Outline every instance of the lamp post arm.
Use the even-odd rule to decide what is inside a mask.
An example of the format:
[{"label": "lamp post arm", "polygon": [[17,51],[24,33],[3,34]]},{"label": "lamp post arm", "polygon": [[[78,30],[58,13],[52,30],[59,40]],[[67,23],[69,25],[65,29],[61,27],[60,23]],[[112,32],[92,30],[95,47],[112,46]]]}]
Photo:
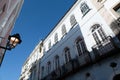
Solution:
[{"label": "lamp post arm", "polygon": [[0,48],[5,50],[3,51],[5,52],[1,51],[5,54],[3,54],[1,59],[0,62],[0,66],[1,66],[3,59],[5,55],[6,50],[10,50],[14,48],[15,48],[16,45],[21,43],[22,41],[19,34],[18,33],[13,35],[12,35],[7,38],[1,37],[0,36],[1,39],[0,38],[0,42],[1,40],[2,39],[7,39],[7,43],[5,47],[0,45]]},{"label": "lamp post arm", "polygon": [[6,47],[0,46],[0,48],[7,50],[11,50],[11,49]]},{"label": "lamp post arm", "polygon": [[[7,44],[6,47],[0,46],[0,48],[7,50],[5,49],[10,50],[12,49],[7,48]],[[7,38],[1,37],[0,38],[5,39]]]}]

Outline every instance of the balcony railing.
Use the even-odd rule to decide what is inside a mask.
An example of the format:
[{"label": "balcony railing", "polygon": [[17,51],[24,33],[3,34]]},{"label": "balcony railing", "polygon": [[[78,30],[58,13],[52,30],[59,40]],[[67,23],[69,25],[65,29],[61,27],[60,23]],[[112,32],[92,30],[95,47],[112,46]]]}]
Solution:
[{"label": "balcony railing", "polygon": [[53,80],[58,80],[61,76],[61,68],[62,67],[58,68],[51,73],[53,78]]},{"label": "balcony railing", "polygon": [[78,71],[82,69],[84,67],[90,64],[91,63],[91,59],[90,55],[88,51],[85,52],[85,53],[80,56],[78,56],[74,59],[73,59],[69,62],[68,63],[63,65],[61,68],[61,77],[64,77],[70,74],[74,74],[73,73]]},{"label": "balcony railing", "polygon": [[61,77],[64,77],[68,75],[69,73],[70,75],[70,71],[71,72],[73,68],[72,63],[73,65],[73,61],[71,60],[65,64],[61,67]]},{"label": "balcony railing", "polygon": [[101,41],[102,42],[98,45],[94,45],[92,48],[93,51],[96,59],[101,59],[99,58],[105,57],[111,54],[111,52],[116,50],[117,48],[117,47],[112,37],[111,38],[110,36],[105,39],[107,40]]},{"label": "balcony railing", "polygon": [[91,64],[91,59],[90,54],[87,50],[85,53],[77,57],[79,64],[80,68],[81,67],[88,65],[90,62]]},{"label": "balcony railing", "polygon": [[64,77],[71,72],[74,67],[73,68],[73,64],[75,67],[75,63],[72,63],[75,61],[71,60],[62,66],[53,71],[49,74],[41,79],[42,80],[59,80],[63,77]]},{"label": "balcony railing", "polygon": [[76,58],[71,60],[65,64],[61,66],[55,70],[53,71],[49,74],[42,78],[41,80],[60,80],[64,78],[69,75],[74,73],[81,69],[82,67],[87,65],[91,63],[91,59],[89,55],[89,52],[84,52],[86,53],[82,55],[77,57]]}]

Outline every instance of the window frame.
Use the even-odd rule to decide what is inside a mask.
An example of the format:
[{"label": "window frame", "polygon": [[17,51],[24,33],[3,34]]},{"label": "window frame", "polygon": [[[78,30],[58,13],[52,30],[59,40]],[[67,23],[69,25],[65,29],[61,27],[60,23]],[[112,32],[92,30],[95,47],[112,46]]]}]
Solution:
[{"label": "window frame", "polygon": [[47,69],[48,75],[51,71],[51,62],[49,60],[47,63]]},{"label": "window frame", "polygon": [[71,55],[70,50],[67,46],[64,50],[65,56],[65,62],[68,63],[71,59]]},{"label": "window frame", "polygon": [[77,23],[76,19],[74,15],[71,15],[70,18],[70,22],[72,27],[76,25]]},{"label": "window frame", "polygon": [[60,64],[60,60],[58,55],[56,55],[55,58],[55,69],[59,68]]},{"label": "window frame", "polygon": [[75,45],[76,45],[77,52],[79,56],[83,55],[87,50],[84,40],[80,38],[76,39]]},{"label": "window frame", "polygon": [[51,47],[51,39],[48,44],[48,49],[52,48]]},{"label": "window frame", "polygon": [[58,41],[58,33],[55,33],[54,38],[54,42],[57,43]]},{"label": "window frame", "polygon": [[83,14],[83,18],[90,10],[90,9],[86,2],[82,2],[80,6],[81,13]]},{"label": "window frame", "polygon": [[43,65],[41,68],[41,77],[44,77],[45,67]]},{"label": "window frame", "polygon": [[1,15],[5,12],[6,6],[6,4],[4,4],[0,9],[0,15]]},{"label": "window frame", "polygon": [[107,35],[105,33],[101,25],[99,24],[94,24],[91,29],[92,35],[97,45],[101,44],[101,42],[103,42],[107,39]]},{"label": "window frame", "polygon": [[63,25],[62,26],[62,30],[61,28],[62,33],[62,37],[63,36],[67,33],[65,24]]}]

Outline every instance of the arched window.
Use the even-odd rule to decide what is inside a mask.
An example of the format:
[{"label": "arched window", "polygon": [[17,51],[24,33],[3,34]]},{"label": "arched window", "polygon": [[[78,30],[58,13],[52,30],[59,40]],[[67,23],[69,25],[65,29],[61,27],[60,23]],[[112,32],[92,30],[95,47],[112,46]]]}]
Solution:
[{"label": "arched window", "polygon": [[90,10],[89,6],[84,2],[82,4],[81,2],[80,9],[82,13],[84,17]]},{"label": "arched window", "polygon": [[55,57],[55,68],[57,69],[60,65],[59,56],[57,54]]},{"label": "arched window", "polygon": [[49,41],[48,48],[49,50],[51,47],[51,41]]},{"label": "arched window", "polygon": [[56,33],[54,37],[54,42],[56,43],[58,40],[58,34]]},{"label": "arched window", "polygon": [[43,42],[41,42],[39,46],[39,50],[41,54],[42,51],[43,45]]},{"label": "arched window", "polygon": [[79,56],[83,54],[87,51],[86,46],[84,42],[81,38],[78,38],[76,41],[76,45],[77,51],[79,55]]},{"label": "arched window", "polygon": [[47,69],[48,75],[50,73],[51,69],[51,63],[50,60],[47,64]]},{"label": "arched window", "polygon": [[62,31],[62,35],[63,37],[66,33],[66,27],[67,26],[63,25],[61,31]]},{"label": "arched window", "polygon": [[92,26],[92,31],[91,29],[92,33],[94,40],[95,38],[96,44],[100,44],[102,42],[100,41],[105,41],[106,39],[106,35],[101,26],[102,25],[96,24]]},{"label": "arched window", "polygon": [[70,19],[71,26],[75,26],[73,25],[77,24],[77,22],[74,15],[73,14],[70,18]]},{"label": "arched window", "polygon": [[41,77],[44,77],[44,66],[42,66],[41,69]]},{"label": "arched window", "polygon": [[64,50],[65,54],[65,59],[66,63],[70,61],[71,59],[70,50],[67,46]]},{"label": "arched window", "polygon": [[39,50],[40,54],[42,51],[42,47],[40,45]]},{"label": "arched window", "polygon": [[5,12],[6,4],[4,4],[2,8],[0,10],[0,15],[1,15]]}]

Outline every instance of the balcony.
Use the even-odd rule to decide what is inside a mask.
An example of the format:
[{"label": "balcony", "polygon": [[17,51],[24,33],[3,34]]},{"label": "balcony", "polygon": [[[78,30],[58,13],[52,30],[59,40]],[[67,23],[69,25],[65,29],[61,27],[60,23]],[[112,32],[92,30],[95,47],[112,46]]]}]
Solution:
[{"label": "balcony", "polygon": [[69,75],[73,74],[77,72],[83,68],[91,63],[91,59],[89,54],[90,53],[86,51],[85,53],[80,56],[77,57],[71,60],[58,68],[53,71],[49,74],[42,78],[41,80],[61,80],[68,76]]},{"label": "balcony", "polygon": [[52,80],[59,80],[61,76],[61,67],[58,68],[51,73],[52,77]]},{"label": "balcony", "polygon": [[92,48],[93,52],[95,56],[95,59],[98,60],[108,56],[112,54],[112,53],[117,51],[118,49],[118,48],[113,38],[109,36],[109,37],[106,38],[106,40],[102,41],[101,42],[99,45],[94,45]]},{"label": "balcony", "polygon": [[78,56],[74,59],[70,60],[68,63],[64,64],[61,68],[61,77],[62,79],[69,75],[73,74],[77,72],[87,66],[87,65],[91,64],[91,59],[90,55],[88,51],[85,52],[85,53],[80,56]]},{"label": "balcony", "polygon": [[41,80],[61,80],[61,78],[63,78],[70,74],[72,74],[70,73],[74,71],[72,70],[74,70],[78,67],[75,60],[77,59],[73,59],[71,60],[62,66],[61,66],[55,70],[53,71],[49,74],[42,78]]},{"label": "balcony", "polygon": [[69,75],[72,70],[72,60],[71,60],[65,64],[61,67],[61,77],[64,77],[68,75],[68,73]]},{"label": "balcony", "polygon": [[91,63],[91,59],[90,54],[87,50],[86,52],[83,52],[85,53],[77,57],[79,65],[80,68],[90,64]]}]

